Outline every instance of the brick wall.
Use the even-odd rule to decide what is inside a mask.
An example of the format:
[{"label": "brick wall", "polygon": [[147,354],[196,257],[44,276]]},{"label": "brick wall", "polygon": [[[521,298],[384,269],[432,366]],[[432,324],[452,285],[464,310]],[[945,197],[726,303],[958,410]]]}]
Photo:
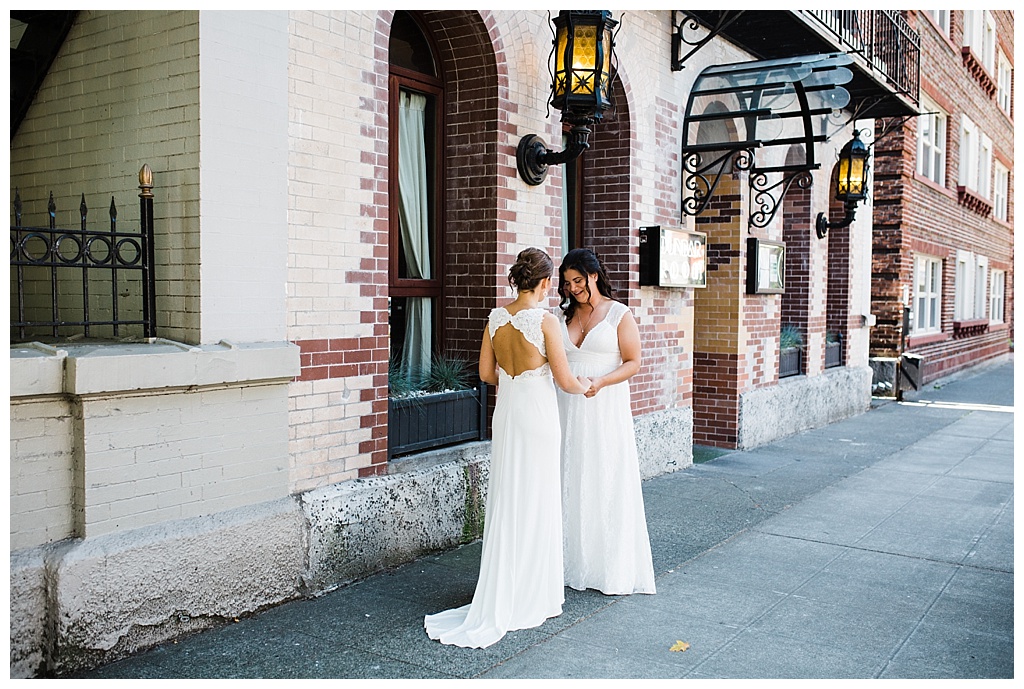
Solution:
[{"label": "brick wall", "polygon": [[18,188],[25,205],[25,221],[45,225],[47,199],[52,190],[58,210],[57,227],[80,227],[79,204],[84,193],[94,223],[103,228],[105,212],[114,196],[122,224],[138,225],[138,172],[148,162],[154,179],[157,328],[160,336],[191,343],[200,341],[199,225],[196,207],[199,201],[199,13],[195,11],[122,11],[82,10],[10,144],[10,189]]},{"label": "brick wall", "polygon": [[747,224],[741,217],[746,207],[745,178],[738,175],[724,175],[720,183],[717,195],[703,215],[696,218],[695,229],[707,233],[707,253],[708,289],[696,291],[694,300],[693,410],[694,420],[693,443],[734,448],[738,438],[739,410],[739,392],[749,384],[741,365],[742,352],[740,340],[742,288],[745,278],[744,252],[741,248],[741,227]]},{"label": "brick wall", "polygon": [[60,398],[32,398],[13,402],[10,406],[10,547],[12,551],[53,542],[76,535],[76,518],[73,506],[82,502],[75,499],[76,477],[73,439],[75,424],[68,401]]},{"label": "brick wall", "polygon": [[203,389],[197,392],[141,396],[82,398],[76,408],[84,474],[78,479],[84,487],[83,537],[121,531],[178,519],[211,514],[245,505],[256,504],[288,495],[287,443],[284,429],[288,403],[284,386],[277,385]]},{"label": "brick wall", "polygon": [[[947,112],[945,174],[941,185],[916,175],[917,123],[913,118],[875,145],[875,194],[872,307],[878,321],[871,335],[871,354],[892,357],[898,347],[902,314],[901,293],[904,285],[913,290],[913,264],[915,252],[926,252],[944,259],[941,315],[942,335],[924,338],[928,346],[913,344],[916,338],[910,337],[910,348],[925,357],[926,380],[1009,350],[1006,336],[1012,331],[1013,186],[1013,123],[1010,114],[1003,112],[982,76],[965,61],[963,51],[963,11],[951,11],[951,32],[947,38],[924,12],[910,12],[910,19],[922,33],[921,90]],[[990,331],[1002,332],[993,346],[992,337],[982,336],[966,341],[952,339],[955,291],[955,258],[958,248],[988,258],[989,268],[1008,266],[1006,296],[1007,327],[991,326]],[[960,125],[965,114],[992,140],[994,157],[1010,169],[1008,222],[997,221],[986,208],[959,202],[957,190],[961,157]],[[1013,15],[1009,11],[991,11],[996,23],[997,41],[1013,62]],[[882,121],[878,130],[890,123]]]}]

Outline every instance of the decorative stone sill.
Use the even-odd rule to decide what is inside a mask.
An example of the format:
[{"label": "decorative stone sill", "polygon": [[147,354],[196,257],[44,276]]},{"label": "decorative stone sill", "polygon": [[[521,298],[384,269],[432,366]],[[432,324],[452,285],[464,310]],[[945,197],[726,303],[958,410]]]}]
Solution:
[{"label": "decorative stone sill", "polygon": [[961,50],[964,63],[968,70],[975,79],[990,98],[994,97],[997,89],[997,86],[985,67],[970,47],[964,46]]},{"label": "decorative stone sill", "polygon": [[119,393],[123,392],[275,380],[289,381],[299,373],[299,347],[287,342],[248,343],[239,344],[223,341],[215,345],[193,346],[158,338],[153,338],[136,343],[68,344],[53,346],[35,342],[12,345],[10,351],[10,397],[64,394],[78,395]]},{"label": "decorative stone sill", "polygon": [[976,213],[983,216],[990,216],[992,209],[992,205],[967,187],[961,186],[957,186],[957,196],[958,204],[963,206]]},{"label": "decorative stone sill", "polygon": [[917,335],[912,335],[908,337],[907,348],[910,349],[936,343],[945,341],[949,339],[948,334],[943,332],[936,332]]},{"label": "decorative stone sill", "polygon": [[953,337],[956,339],[984,334],[988,330],[989,320],[984,318],[980,319],[974,319],[953,321]]}]

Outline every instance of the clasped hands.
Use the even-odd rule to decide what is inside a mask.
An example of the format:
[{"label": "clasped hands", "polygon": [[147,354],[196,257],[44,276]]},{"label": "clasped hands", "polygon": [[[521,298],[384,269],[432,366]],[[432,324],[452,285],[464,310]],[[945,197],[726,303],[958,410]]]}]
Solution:
[{"label": "clasped hands", "polygon": [[577,379],[585,386],[587,386],[587,390],[584,394],[585,397],[590,398],[594,397],[604,385],[603,381],[599,378],[591,379],[585,376],[578,376]]}]

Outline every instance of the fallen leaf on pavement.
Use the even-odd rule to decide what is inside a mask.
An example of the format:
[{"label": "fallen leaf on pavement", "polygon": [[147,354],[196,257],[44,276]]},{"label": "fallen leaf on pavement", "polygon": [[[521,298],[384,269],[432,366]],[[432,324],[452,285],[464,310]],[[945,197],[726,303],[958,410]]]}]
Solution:
[{"label": "fallen leaf on pavement", "polygon": [[668,649],[673,652],[681,652],[686,651],[690,647],[689,643],[678,640]]}]

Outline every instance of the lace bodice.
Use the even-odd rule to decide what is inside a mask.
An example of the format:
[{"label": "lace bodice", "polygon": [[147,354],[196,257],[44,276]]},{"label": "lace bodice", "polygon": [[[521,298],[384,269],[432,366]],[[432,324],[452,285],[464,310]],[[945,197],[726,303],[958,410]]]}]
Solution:
[{"label": "lace bodice", "polygon": [[[510,323],[529,342],[534,345],[542,356],[547,357],[545,340],[542,329],[542,321],[547,311],[540,308],[524,309],[512,315],[503,307],[499,307],[492,310],[489,315],[488,322],[489,333],[492,338],[499,328]],[[550,366],[546,361],[543,365],[531,370],[522,371],[516,378],[550,375]],[[507,375],[509,374],[499,367],[499,371]]]}]

